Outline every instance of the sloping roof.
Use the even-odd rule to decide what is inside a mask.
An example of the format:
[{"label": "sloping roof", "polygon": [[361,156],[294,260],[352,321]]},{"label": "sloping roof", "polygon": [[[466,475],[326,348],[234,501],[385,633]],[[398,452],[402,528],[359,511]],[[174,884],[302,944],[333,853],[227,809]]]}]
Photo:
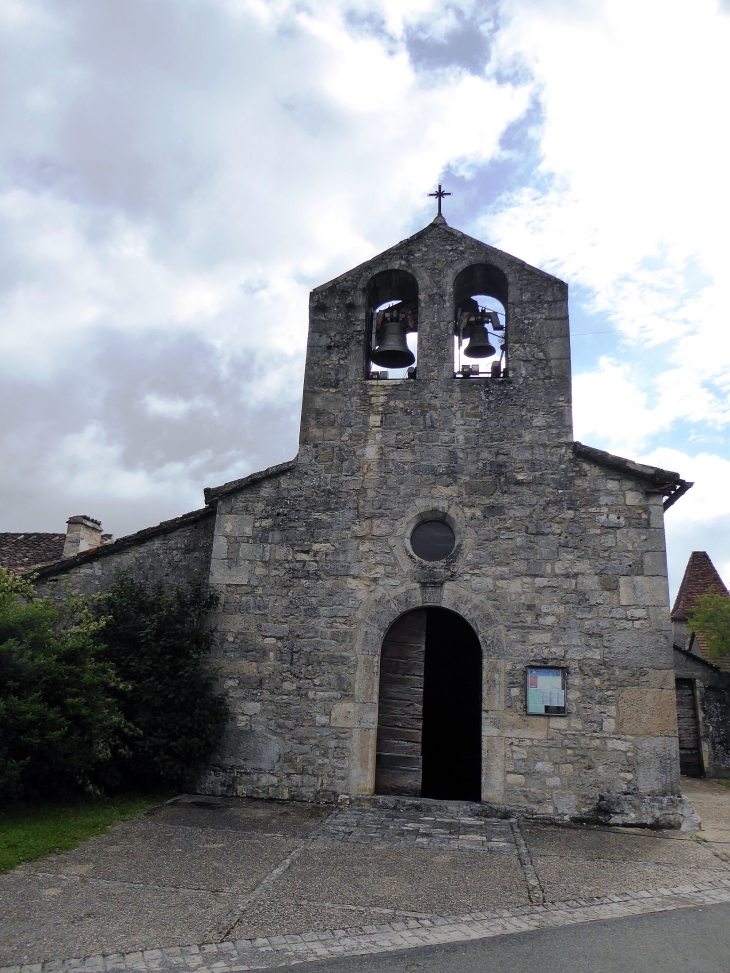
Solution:
[{"label": "sloping roof", "polygon": [[706,551],[696,551],[691,554],[671,612],[672,619],[676,621],[686,621],[689,613],[695,605],[697,597],[714,589],[717,593],[730,596],[728,591]]},{"label": "sloping roof", "polygon": [[696,662],[706,666],[719,672],[723,672],[727,671],[724,669],[715,662],[711,661],[705,654],[698,654],[690,650],[674,644],[673,647],[673,652],[681,653],[685,657],[693,662]]},{"label": "sloping roof", "polygon": [[692,487],[693,483],[682,479],[678,473],[640,463],[588,446],[576,441],[573,445],[574,454],[604,467],[615,470],[645,483],[647,492],[658,493],[665,497],[663,508],[667,509]]},{"label": "sloping roof", "polygon": [[35,567],[59,560],[61,558],[66,538],[66,534],[34,532],[14,533],[2,532],[0,536],[0,567],[19,572],[28,571]]},{"label": "sloping roof", "polygon": [[294,468],[296,461],[296,456],[293,460],[267,468],[244,477],[227,483],[217,487],[204,489],[204,498],[207,505],[223,496],[238,491],[256,483],[288,472]]},{"label": "sloping roof", "polygon": [[116,540],[88,550],[73,557],[46,564],[37,571],[38,577],[42,578],[67,571],[81,564],[101,558],[110,556],[123,550],[143,543],[156,536],[167,533],[214,515],[215,509],[207,506],[202,508],[120,538]]},{"label": "sloping roof", "polygon": [[206,507],[196,510],[129,535],[121,537],[116,540],[88,550],[70,558],[60,559],[65,540],[65,535],[57,535],[61,537],[60,549],[44,562],[37,562],[18,569],[28,572],[33,568],[37,569],[38,578],[42,578],[68,571],[81,564],[101,558],[110,556],[120,551],[143,543],[158,535],[169,533],[180,528],[215,515],[215,506],[209,505],[222,496],[237,491],[262,480],[285,473],[294,468],[297,459],[295,459],[214,488],[205,488]]},{"label": "sloping roof", "polygon": [[513,262],[529,269],[551,280],[560,280],[553,275],[541,269],[528,264],[523,260],[496,248],[453,227],[449,226],[443,216],[437,216],[422,229],[378,254],[333,279],[314,288],[312,293],[317,293],[328,289],[334,284],[351,276],[358,276],[367,270],[370,265],[379,263],[390,255],[398,256],[401,249],[436,232],[445,233],[455,239],[463,239],[476,243],[485,250],[495,254],[499,254]]}]

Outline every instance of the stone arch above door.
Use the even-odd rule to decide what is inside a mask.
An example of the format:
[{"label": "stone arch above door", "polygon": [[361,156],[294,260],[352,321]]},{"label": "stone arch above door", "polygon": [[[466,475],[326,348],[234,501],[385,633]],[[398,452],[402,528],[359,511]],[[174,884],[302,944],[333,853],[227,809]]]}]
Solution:
[{"label": "stone arch above door", "polygon": [[[350,794],[373,795],[375,787],[375,773],[380,651],[385,635],[396,620],[408,611],[429,604],[421,585],[411,584],[392,589],[380,586],[367,597],[356,614],[356,672],[353,702],[342,704],[333,720],[334,725],[351,728],[352,736],[350,759]],[[486,682],[503,661],[505,645],[505,629],[490,600],[482,594],[473,594],[466,587],[447,581],[442,587],[440,605],[460,615],[471,626],[480,642],[483,660],[484,698],[492,694],[494,707],[501,710],[501,681],[498,677],[492,680],[491,689],[487,690]]]},{"label": "stone arch above door", "polygon": [[475,801],[481,798],[482,732],[482,649],[475,631],[458,612],[436,605],[426,605],[401,615],[386,633],[381,652],[377,722],[375,790],[377,794]]}]

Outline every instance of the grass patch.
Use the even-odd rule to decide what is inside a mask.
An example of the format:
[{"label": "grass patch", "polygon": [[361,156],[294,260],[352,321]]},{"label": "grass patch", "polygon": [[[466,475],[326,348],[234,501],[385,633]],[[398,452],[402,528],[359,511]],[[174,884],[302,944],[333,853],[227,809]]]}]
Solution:
[{"label": "grass patch", "polygon": [[103,834],[111,825],[136,816],[146,809],[162,802],[166,796],[155,795],[146,797],[99,798],[46,804],[15,804],[0,810],[0,874],[14,868],[21,863],[34,861],[52,854],[69,851],[92,836]]}]

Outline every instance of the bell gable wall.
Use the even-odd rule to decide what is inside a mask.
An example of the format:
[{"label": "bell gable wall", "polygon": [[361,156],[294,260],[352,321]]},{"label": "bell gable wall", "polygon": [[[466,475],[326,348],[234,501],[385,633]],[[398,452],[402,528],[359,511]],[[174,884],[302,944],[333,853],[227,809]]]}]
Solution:
[{"label": "bell gable wall", "polygon": [[[299,455],[296,461],[208,493],[217,507],[210,580],[223,599],[215,621],[217,662],[221,665],[234,717],[223,747],[199,783],[205,792],[330,801],[374,792],[380,649],[387,629],[404,612],[423,605],[440,605],[460,613],[475,630],[482,646],[482,799],[500,807],[564,818],[678,824],[681,808],[662,504],[663,478],[678,476],[621,461],[608,468],[597,451],[576,449],[572,440],[567,287],[563,282],[436,222],[417,235],[312,293]],[[505,284],[500,298],[507,311],[509,378],[455,380],[452,359],[455,292],[478,266]],[[417,282],[419,317],[417,378],[400,381],[368,379],[367,348],[371,280],[385,271],[405,271]],[[567,716],[528,716],[525,711],[525,668],[538,663],[567,669]],[[457,544],[447,559],[432,564],[415,557],[408,540],[413,526],[427,515],[447,520]]]}]

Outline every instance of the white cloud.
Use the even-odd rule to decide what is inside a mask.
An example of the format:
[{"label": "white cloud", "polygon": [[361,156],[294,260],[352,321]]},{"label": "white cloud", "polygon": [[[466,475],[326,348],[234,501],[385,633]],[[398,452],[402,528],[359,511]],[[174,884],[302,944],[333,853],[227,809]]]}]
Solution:
[{"label": "white cloud", "polygon": [[208,457],[204,454],[190,457],[185,463],[168,462],[153,471],[131,468],[124,458],[122,444],[110,442],[106,431],[97,423],[92,422],[79,432],[69,434],[61,439],[47,459],[48,486],[83,499],[97,499],[101,497],[134,501],[163,499],[173,491],[179,495],[182,490],[187,508],[200,506],[200,489],[190,489],[191,473],[204,464]]},{"label": "white cloud", "polygon": [[[4,368],[46,371],[97,325],[127,330],[162,325],[171,329],[200,328],[218,348],[303,351],[308,289],[404,236],[414,210],[431,208],[425,195],[444,166],[460,160],[485,160],[495,153],[501,131],[526,108],[530,87],[456,72],[434,84],[424,83],[413,71],[404,50],[367,35],[348,33],[340,5],[330,4],[315,13],[301,12],[296,5],[233,5],[208,0],[180,7],[163,2],[122,8],[107,2],[79,9],[64,23],[61,8],[28,2],[45,16],[46,27],[32,35],[45,63],[40,79],[15,64],[16,97],[53,98],[57,109],[38,121],[30,138],[26,127],[11,126],[4,139],[5,163],[14,176],[0,193],[0,216],[6,248],[22,268],[22,277],[4,292],[1,343]],[[401,6],[397,19],[427,8]],[[252,278],[265,286],[250,291]]]},{"label": "white cloud", "polygon": [[668,427],[673,417],[666,415],[660,405],[649,406],[647,392],[639,389],[632,380],[630,367],[609,357],[603,357],[596,370],[576,375],[573,381],[574,433],[576,439],[590,444],[597,437],[610,450],[617,452],[624,449],[631,455],[641,450],[652,435]]},{"label": "white cloud", "polygon": [[693,487],[668,510],[665,519],[671,588],[676,593],[690,553],[694,550],[706,550],[726,584],[730,585],[730,491],[726,488],[730,478],[730,461],[716,455],[701,452],[694,455],[663,446],[641,457],[642,461],[681,473],[684,478],[694,483]]},{"label": "white cloud", "polygon": [[[730,18],[720,16],[714,0],[648,0],[639,4],[626,0],[603,0],[599,3],[546,4],[512,3],[510,28],[501,36],[502,57],[522,57],[540,85],[544,119],[541,172],[552,180],[547,190],[524,186],[482,218],[481,227],[501,246],[592,291],[592,310],[605,313],[635,348],[670,341],[668,363],[678,369],[693,369],[683,413],[689,419],[726,417],[730,411],[726,376],[730,367],[730,333],[725,323],[730,299],[730,238],[727,233],[730,192],[726,163],[728,145],[726,119],[730,110]],[[701,383],[724,379],[722,402],[700,391]]]},{"label": "white cloud", "polygon": [[620,361],[610,356],[603,356],[594,369],[577,373],[573,380],[574,434],[579,441],[599,440],[611,451],[646,452],[652,442],[667,436],[677,420],[691,420],[704,425],[711,421],[716,430],[730,422],[730,407],[728,401],[700,381],[702,377],[689,368],[669,367],[662,371],[644,361],[633,361],[627,358]]},{"label": "white cloud", "polygon": [[730,574],[730,513],[725,485],[730,468],[722,437],[730,420],[730,329],[726,326],[730,298],[730,237],[727,232],[730,186],[727,176],[728,130],[724,121],[730,114],[730,18],[721,14],[715,0],[619,0],[540,2],[508,0],[509,23],[497,42],[501,58],[521,60],[535,77],[543,113],[538,177],[502,197],[476,224],[492,242],[578,285],[589,295],[584,310],[617,331],[613,353],[574,373],[575,438],[676,470],[697,485],[667,513],[670,571],[675,589],[690,550],[707,547],[720,569]]},{"label": "white cloud", "polygon": [[693,487],[676,505],[676,518],[684,523],[703,523],[713,519],[730,518],[730,492],[727,488],[730,478],[730,460],[712,454],[700,452],[694,455],[668,447],[661,447],[645,455],[641,460],[665,469],[680,471],[683,478],[695,483]]},{"label": "white cloud", "polygon": [[[200,504],[200,487],[292,455],[302,375],[308,290],[400,240],[431,218],[429,192],[447,166],[471,189],[492,160],[528,175],[486,211],[476,202],[472,224],[483,238],[582,286],[592,302],[587,311],[613,323],[624,340],[618,349],[574,377],[576,437],[624,454],[648,457],[683,424],[694,436],[730,423],[730,339],[726,321],[730,298],[726,127],[730,94],[730,20],[709,0],[503,0],[500,9],[474,0],[325,0],[312,7],[289,0],[129,0],[70,5],[44,0],[0,0],[0,50],[7,84],[0,97],[0,371],[29,391],[27,405],[0,445],[0,476],[8,510],[48,483],[70,510],[106,499],[128,529]],[[699,483],[667,517],[678,549],[712,528],[730,555],[720,483],[724,457],[697,453],[684,441],[673,465]],[[486,35],[495,57],[481,69],[408,60],[409,30],[430,41],[446,41],[458,28]],[[531,131],[540,144],[502,151],[499,138],[539,95],[544,120]],[[57,418],[61,381],[73,383],[74,409]],[[123,346],[126,359],[117,376],[105,352]],[[149,350],[157,342],[167,355],[183,348],[174,368]],[[532,151],[542,159],[537,175],[530,168]]]},{"label": "white cloud", "polygon": [[185,419],[192,410],[203,410],[208,411],[214,408],[213,404],[205,398],[198,396],[190,400],[186,400],[176,396],[170,397],[161,395],[157,393],[148,393],[143,400],[143,404],[149,415],[156,416],[175,421]]}]

